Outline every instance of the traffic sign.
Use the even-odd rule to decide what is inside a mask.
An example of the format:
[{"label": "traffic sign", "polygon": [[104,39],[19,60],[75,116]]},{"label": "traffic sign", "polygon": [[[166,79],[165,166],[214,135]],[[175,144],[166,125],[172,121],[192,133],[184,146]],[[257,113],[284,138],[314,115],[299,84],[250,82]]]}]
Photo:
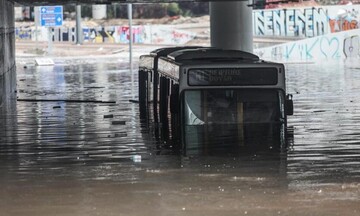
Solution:
[{"label": "traffic sign", "polygon": [[41,26],[50,27],[62,26],[63,20],[63,7],[61,6],[43,6],[41,7],[40,8],[40,22]]}]

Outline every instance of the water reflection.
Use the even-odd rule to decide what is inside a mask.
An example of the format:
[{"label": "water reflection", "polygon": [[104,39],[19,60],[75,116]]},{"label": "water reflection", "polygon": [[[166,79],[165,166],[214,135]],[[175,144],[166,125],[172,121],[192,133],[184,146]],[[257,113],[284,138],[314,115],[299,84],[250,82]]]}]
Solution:
[{"label": "water reflection", "polygon": [[[286,127],[285,123],[276,122],[270,123],[256,123],[253,121],[242,124],[222,122],[221,121],[213,123],[205,124],[200,120],[196,119],[200,123],[195,125],[193,121],[190,123],[185,122],[183,126],[178,123],[179,120],[178,113],[170,113],[164,116],[158,123],[150,105],[145,111],[140,114],[140,118],[143,136],[145,140],[154,140],[160,150],[171,150],[176,154],[180,154],[186,156],[237,156],[249,154],[258,154],[275,153],[277,154],[286,153],[289,145],[293,145],[293,127]],[[227,115],[233,114],[228,111]]]},{"label": "water reflection", "polygon": [[[114,64],[105,66],[91,65],[76,65],[73,70],[73,65],[59,65],[52,67],[33,67],[21,68],[18,73],[18,99],[33,99],[33,102],[27,102],[19,101],[17,105],[17,113],[19,129],[15,130],[11,125],[4,123],[10,134],[4,141],[4,144],[16,136],[20,157],[38,161],[60,161],[65,159],[71,161],[91,160],[95,158],[113,158],[130,157],[132,152],[141,153],[144,146],[137,130],[134,126],[137,114],[133,104],[128,101],[131,97],[128,76],[124,71],[114,70],[120,66]],[[35,101],[41,99],[55,99],[94,100],[98,101],[111,100],[121,104],[128,104],[120,108],[114,104],[88,103],[43,102]],[[125,125],[113,125],[113,121],[123,121]],[[8,113],[2,112],[2,116],[9,118],[11,117]],[[103,117],[109,114],[114,115],[110,120]],[[130,147],[127,137],[131,137],[132,144]],[[98,73],[93,73],[100,68],[104,69]],[[119,89],[119,84],[124,87]]]},{"label": "water reflection", "polygon": [[359,70],[351,67],[347,64],[332,62],[327,62],[323,64],[299,65],[288,65],[288,87],[290,91],[295,93],[294,97],[296,98],[294,116],[290,119],[289,124],[294,126],[295,134],[294,138],[295,142],[294,148],[289,152],[289,178],[296,180],[294,186],[298,187],[311,182],[319,183],[359,181],[360,174],[356,167],[359,167],[360,163],[359,126],[358,122],[359,116],[358,108],[360,104],[358,99],[359,87],[357,84],[360,77],[358,74]]}]

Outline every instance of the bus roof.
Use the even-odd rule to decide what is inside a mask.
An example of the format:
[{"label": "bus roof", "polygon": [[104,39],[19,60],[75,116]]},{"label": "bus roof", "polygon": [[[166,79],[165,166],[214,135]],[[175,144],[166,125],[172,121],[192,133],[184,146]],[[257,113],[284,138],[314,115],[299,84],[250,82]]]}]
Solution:
[{"label": "bus roof", "polygon": [[176,51],[169,53],[167,57],[175,62],[181,62],[191,60],[189,61],[200,60],[239,60],[256,61],[260,61],[259,57],[253,54],[246,52],[238,50],[227,50],[212,48],[199,48],[197,49],[184,49]]},{"label": "bus roof", "polygon": [[171,53],[177,51],[185,49],[190,49],[205,48],[202,46],[179,46],[175,47],[166,47],[157,49],[150,52],[150,54],[151,54],[158,57],[166,56]]},{"label": "bus roof", "polygon": [[177,46],[175,47],[166,47],[157,49],[150,52],[150,54],[142,55],[140,57],[139,67],[150,69],[155,69],[155,71],[158,67],[158,59],[161,57],[167,57],[170,53],[181,50],[186,49],[188,50],[200,48],[206,48],[202,46]]}]

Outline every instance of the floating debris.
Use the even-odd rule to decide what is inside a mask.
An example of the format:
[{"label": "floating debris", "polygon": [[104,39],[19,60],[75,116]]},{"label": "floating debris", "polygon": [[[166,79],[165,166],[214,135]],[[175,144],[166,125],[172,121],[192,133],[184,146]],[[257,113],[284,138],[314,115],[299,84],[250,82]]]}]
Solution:
[{"label": "floating debris", "polygon": [[81,100],[63,99],[17,99],[17,101],[22,102],[58,102],[75,103],[117,103],[114,101],[108,101],[90,100]]},{"label": "floating debris", "polygon": [[107,114],[109,115],[104,115],[104,118],[113,118],[115,116],[112,114]]},{"label": "floating debris", "polygon": [[94,89],[99,89],[104,88],[106,87],[96,86],[86,86],[83,88]]},{"label": "floating debris", "polygon": [[137,100],[130,99],[129,102],[134,103],[139,103],[139,101]]},{"label": "floating debris", "polygon": [[127,133],[125,132],[121,132],[119,133],[115,133],[115,137],[126,137],[127,135]]},{"label": "floating debris", "polygon": [[135,163],[141,162],[141,155],[133,155],[132,158],[133,162],[137,162]]},{"label": "floating debris", "polygon": [[124,121],[112,121],[112,125],[124,125],[127,123]]}]

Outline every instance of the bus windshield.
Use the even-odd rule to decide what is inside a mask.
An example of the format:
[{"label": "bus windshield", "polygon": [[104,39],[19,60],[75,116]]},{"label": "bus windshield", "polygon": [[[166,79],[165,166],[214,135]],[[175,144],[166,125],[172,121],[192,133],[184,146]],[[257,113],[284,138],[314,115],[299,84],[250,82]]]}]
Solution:
[{"label": "bus windshield", "polygon": [[219,124],[235,124],[258,123],[272,123],[279,122],[284,115],[281,111],[280,101],[283,101],[281,92],[277,90],[261,89],[202,89],[200,90],[189,90],[184,93],[185,115],[185,125]]},{"label": "bus windshield", "polygon": [[283,129],[283,119],[285,118],[283,105],[284,101],[284,92],[273,89],[203,89],[199,90],[188,90],[183,93],[184,132],[183,136],[186,154],[196,154],[201,153],[217,154],[223,152],[233,152],[240,147],[244,147],[272,149],[277,149],[281,142],[281,132]]}]

